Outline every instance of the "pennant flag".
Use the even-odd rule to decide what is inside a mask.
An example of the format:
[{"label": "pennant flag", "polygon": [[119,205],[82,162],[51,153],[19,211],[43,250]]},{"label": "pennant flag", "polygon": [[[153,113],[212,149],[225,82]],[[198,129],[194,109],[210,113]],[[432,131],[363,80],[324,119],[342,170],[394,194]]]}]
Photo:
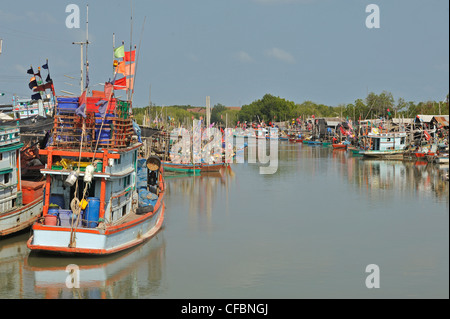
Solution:
[{"label": "pennant flag", "polygon": [[32,67],[29,67],[31,68],[27,70],[27,74],[31,74],[34,75],[34,71]]},{"label": "pennant flag", "polygon": [[75,110],[75,114],[82,117],[86,118],[85,110],[86,108],[86,91],[85,89],[79,99],[79,107]]},{"label": "pennant flag", "polygon": [[120,62],[116,70],[116,72],[125,75],[123,76],[127,76],[134,75],[135,71],[135,63],[126,64],[123,60],[123,62]]},{"label": "pennant flag", "polygon": [[424,130],[424,134],[426,138],[427,141],[430,140],[431,136],[426,130]]},{"label": "pennant flag", "polygon": [[119,47],[114,50],[114,56],[117,58],[123,58],[125,54],[124,49],[124,45],[123,45]]},{"label": "pennant flag", "polygon": [[39,93],[35,93],[37,94],[33,94],[31,97],[32,100],[40,100],[41,98],[41,94]]},{"label": "pennant flag", "polygon": [[113,84],[109,82],[108,82],[105,83],[104,92],[104,97],[110,98],[111,94],[112,96]]},{"label": "pennant flag", "polygon": [[97,106],[98,106],[98,112],[100,113],[101,117],[103,117],[105,116],[108,104],[108,101],[104,100],[101,100],[94,104]]},{"label": "pennant flag", "polygon": [[114,90],[121,90],[126,89],[127,81],[127,80],[125,77],[114,81]]},{"label": "pennant flag", "polygon": [[36,80],[35,76],[34,78],[33,76],[31,79],[30,77],[29,88],[32,89],[38,86]]},{"label": "pennant flag", "polygon": [[48,58],[46,61],[46,64],[42,65],[42,68],[48,70]]},{"label": "pennant flag", "polygon": [[116,69],[116,73],[124,74],[125,72],[125,67],[126,63],[123,61],[124,62],[120,62],[117,66]]},{"label": "pennant flag", "polygon": [[135,50],[127,52],[124,52],[124,61],[127,62],[134,62],[135,60]]},{"label": "pennant flag", "polygon": [[48,89],[51,89],[52,88],[52,84],[54,83],[50,82],[49,83],[43,84],[33,88],[33,91],[36,92],[44,91]]}]

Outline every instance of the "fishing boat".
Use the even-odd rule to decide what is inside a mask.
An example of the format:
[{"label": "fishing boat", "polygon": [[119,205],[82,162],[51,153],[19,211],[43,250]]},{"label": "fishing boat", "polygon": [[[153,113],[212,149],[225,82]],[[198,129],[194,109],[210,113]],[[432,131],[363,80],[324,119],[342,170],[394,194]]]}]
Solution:
[{"label": "fishing boat", "polygon": [[369,142],[368,149],[358,152],[367,158],[375,158],[394,159],[403,160],[403,154],[405,153],[406,141],[406,132],[399,132],[397,133],[377,133],[379,134],[371,133],[368,134]]},{"label": "fishing boat", "polygon": [[322,142],[321,141],[311,140],[304,140],[303,143],[304,144],[315,146],[323,145],[322,144]]},{"label": "fishing boat", "polygon": [[24,145],[20,141],[19,127],[0,127],[0,237],[13,234],[23,230],[29,227],[36,221],[40,214],[42,209],[43,190],[44,182],[39,182],[22,180],[21,167],[21,149]]},{"label": "fishing boat", "polygon": [[347,144],[341,143],[336,143],[332,144],[333,149],[338,150],[346,150],[347,148]]},{"label": "fishing boat", "polygon": [[357,147],[353,146],[348,146],[346,150],[350,152],[352,156],[359,156],[361,155],[361,156],[363,155],[359,153],[361,149]]},{"label": "fishing boat", "polygon": [[[163,166],[159,157],[151,156],[147,159],[139,158],[139,151],[142,143],[132,116],[132,104],[131,99],[124,101],[114,97],[114,91],[126,89],[129,94],[131,90],[129,86],[115,86],[119,83],[129,83],[127,78],[115,80],[120,70],[120,64],[116,69],[114,80],[106,83],[103,96],[86,97],[86,89],[76,102],[57,98],[57,103],[51,142],[38,153],[47,157],[47,167],[40,172],[45,175],[45,190],[42,216],[32,225],[32,235],[26,244],[31,251],[72,255],[106,255],[119,252],[140,244],[154,236],[162,227],[165,208],[164,203],[165,185],[163,175]],[[134,51],[129,51],[127,56],[134,56]]]},{"label": "fishing boat", "polygon": [[196,165],[190,164],[177,163],[173,163],[169,161],[163,161],[162,164],[164,168],[164,171],[171,172],[193,173],[199,173],[201,170],[201,166],[200,164]]},{"label": "fishing boat", "polygon": [[194,173],[199,173],[216,172],[220,171],[224,166],[225,168],[225,163],[211,163],[213,164],[203,163],[195,164],[189,163],[185,164],[181,163],[173,163],[169,161],[163,161],[162,164],[165,171],[171,172]]},{"label": "fishing boat", "polygon": [[289,142],[294,143],[303,143],[303,139],[300,137],[294,136],[290,136],[289,138]]}]

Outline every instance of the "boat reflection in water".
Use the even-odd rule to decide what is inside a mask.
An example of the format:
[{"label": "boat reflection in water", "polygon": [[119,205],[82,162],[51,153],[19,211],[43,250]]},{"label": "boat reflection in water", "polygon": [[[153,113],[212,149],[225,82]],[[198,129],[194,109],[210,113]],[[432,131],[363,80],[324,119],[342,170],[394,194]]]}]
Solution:
[{"label": "boat reflection in water", "polygon": [[[161,294],[165,289],[162,282],[165,265],[165,244],[163,231],[154,236],[152,240],[129,250],[106,257],[65,258],[50,256],[38,256],[31,253],[25,260],[25,269],[34,274],[34,293],[43,296],[40,298],[55,299],[85,298],[93,299],[138,298]],[[71,275],[70,269],[76,269]]]},{"label": "boat reflection in water", "polygon": [[371,197],[374,193],[370,191],[376,189],[391,191],[393,193],[407,194],[420,198],[431,196],[440,202],[449,202],[449,188],[448,181],[444,178],[448,172],[448,165],[437,165],[432,163],[416,161],[415,162],[407,161],[371,160],[363,160],[356,158],[348,158],[348,171],[347,171],[349,182],[358,185],[359,189],[365,189]]},{"label": "boat reflection in water", "polygon": [[[225,205],[226,212],[228,212],[229,197],[229,188],[231,183],[234,179],[235,175],[231,167],[227,165],[218,172],[213,172],[198,174],[188,174],[182,175],[178,174],[172,175],[165,174],[165,178],[167,190],[167,196],[171,197],[172,193],[177,198],[177,202],[169,201],[173,205],[178,207],[170,207],[175,211],[183,212],[188,211],[189,220],[188,222],[191,227],[206,227],[206,229],[211,230],[211,219],[216,205]],[[224,199],[219,199],[218,196],[224,196]],[[220,211],[224,210],[222,207]]]}]

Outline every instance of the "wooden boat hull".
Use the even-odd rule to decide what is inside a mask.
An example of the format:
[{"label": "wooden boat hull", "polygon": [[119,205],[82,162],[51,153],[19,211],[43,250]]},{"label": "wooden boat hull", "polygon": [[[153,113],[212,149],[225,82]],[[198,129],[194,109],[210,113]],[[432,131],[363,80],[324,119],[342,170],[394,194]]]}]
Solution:
[{"label": "wooden boat hull", "polygon": [[322,142],[318,141],[304,140],[303,139],[303,144],[311,145],[315,146],[313,145],[322,145]]},{"label": "wooden boat hull", "polygon": [[43,206],[43,195],[28,204],[11,211],[5,212],[0,213],[0,237],[13,234],[20,231],[30,227],[38,218],[41,214]]},{"label": "wooden boat hull", "polygon": [[347,145],[343,144],[332,144],[333,148],[334,149],[341,150],[345,150],[347,149]]},{"label": "wooden boat hull", "polygon": [[179,164],[167,162],[162,162],[165,171],[174,172],[192,173],[196,173],[201,171],[201,165],[199,164],[195,166],[191,164]]},{"label": "wooden boat hull", "polygon": [[225,167],[225,163],[218,163],[216,164],[202,164],[201,168],[201,172],[203,173],[208,172],[217,172],[221,170],[221,169]]},{"label": "wooden boat hull", "polygon": [[194,173],[203,172],[201,173],[210,172],[216,172],[220,171],[224,166],[225,168],[225,163],[207,164],[203,163],[194,165],[192,164],[179,164],[167,162],[163,162],[163,166],[165,171],[174,172],[190,173]]},{"label": "wooden boat hull", "polygon": [[104,229],[100,226],[96,228],[85,228],[77,229],[76,236],[75,247],[69,247],[71,232],[71,227],[54,226],[50,226],[39,224],[34,224],[33,229],[33,234],[27,242],[27,247],[33,251],[69,255],[106,255],[116,253],[131,248],[148,240],[156,234],[161,228],[163,223],[165,207],[163,202],[158,200],[159,204],[154,211],[138,217],[127,222],[116,226],[109,226]]},{"label": "wooden boat hull", "polygon": [[377,151],[370,150],[366,151],[360,151],[360,154],[367,158],[377,158],[399,160],[403,160],[404,150],[381,151]]}]

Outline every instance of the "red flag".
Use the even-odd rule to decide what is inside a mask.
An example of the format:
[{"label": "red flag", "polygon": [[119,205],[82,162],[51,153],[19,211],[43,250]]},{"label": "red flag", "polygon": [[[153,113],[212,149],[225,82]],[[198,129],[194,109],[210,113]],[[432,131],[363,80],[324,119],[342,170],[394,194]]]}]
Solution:
[{"label": "red flag", "polygon": [[124,60],[122,61],[129,62],[134,62],[135,60],[135,50],[127,52],[125,52]]},{"label": "red flag", "polygon": [[424,129],[424,134],[426,138],[427,142],[431,137],[431,135],[425,130]]},{"label": "red flag", "polygon": [[119,79],[114,82],[114,90],[122,90],[126,89],[126,85],[127,85],[125,76],[124,78]]},{"label": "red flag", "polygon": [[343,135],[346,135],[346,133],[343,129],[341,125],[340,128],[340,129]]}]

